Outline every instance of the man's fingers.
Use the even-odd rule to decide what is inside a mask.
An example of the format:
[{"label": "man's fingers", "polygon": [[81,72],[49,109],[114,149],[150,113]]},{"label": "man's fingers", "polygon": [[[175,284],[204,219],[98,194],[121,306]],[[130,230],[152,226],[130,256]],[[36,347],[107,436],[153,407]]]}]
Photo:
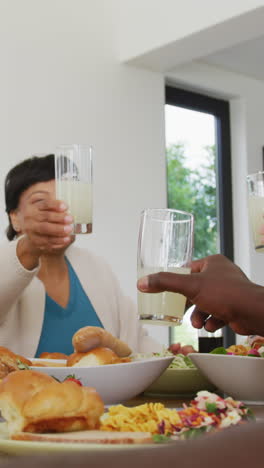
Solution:
[{"label": "man's fingers", "polygon": [[215,318],[211,316],[210,316],[207,321],[206,320],[205,327],[206,331],[210,332],[214,332],[219,329],[224,327],[227,324],[221,320]]},{"label": "man's fingers", "polygon": [[209,316],[210,315],[200,310],[199,310],[198,306],[197,308],[196,306],[191,315],[191,322],[194,328],[199,328],[197,329],[203,328]]},{"label": "man's fingers", "polygon": [[204,327],[206,331],[210,332],[214,332],[220,328],[224,327],[226,324],[225,322],[216,318],[215,318],[209,314],[202,311],[197,307],[193,310],[191,317],[191,322],[194,327],[199,329]]},{"label": "man's fingers", "polygon": [[176,292],[183,294],[187,297],[191,298],[195,297],[199,290],[199,275],[193,274],[189,275],[165,272],[159,272],[161,273],[152,274],[139,279],[137,283],[138,289],[143,292],[156,293],[165,291]]},{"label": "man's fingers", "polygon": [[200,259],[192,261],[191,268],[191,272],[194,273],[198,273],[202,271],[204,269],[205,265],[206,259]]}]

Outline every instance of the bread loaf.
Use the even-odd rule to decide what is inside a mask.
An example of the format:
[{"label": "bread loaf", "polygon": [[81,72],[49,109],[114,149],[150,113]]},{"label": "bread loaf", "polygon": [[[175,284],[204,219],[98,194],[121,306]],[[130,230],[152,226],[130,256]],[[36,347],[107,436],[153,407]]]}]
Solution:
[{"label": "bread loaf", "polygon": [[19,370],[22,365],[26,367],[32,365],[31,361],[21,356],[14,353],[7,348],[3,347],[0,347],[0,379],[4,378],[7,375],[11,372],[18,370]]},{"label": "bread loaf", "polygon": [[81,352],[74,353],[68,357],[67,362],[67,367],[83,367],[103,365],[116,364],[124,362],[130,362],[130,358],[120,358],[115,352],[108,348],[104,347],[99,347],[91,350],[85,353],[79,353]]},{"label": "bread loaf", "polygon": [[42,352],[39,357],[39,358],[44,359],[50,359],[61,360],[65,360],[69,357],[66,354],[58,352],[52,352],[54,353],[46,352]]},{"label": "bread loaf", "polygon": [[103,347],[109,348],[113,351],[120,357],[124,357],[129,356],[132,352],[128,345],[119,339],[115,337],[109,332],[99,327],[94,327],[88,326],[80,329],[73,335],[72,343],[75,351],[84,353],[94,348]]}]

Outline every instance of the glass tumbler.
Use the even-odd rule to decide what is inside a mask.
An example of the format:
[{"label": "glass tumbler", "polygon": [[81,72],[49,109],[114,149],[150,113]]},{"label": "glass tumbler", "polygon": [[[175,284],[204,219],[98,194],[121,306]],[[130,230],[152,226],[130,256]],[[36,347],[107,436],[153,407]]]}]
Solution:
[{"label": "glass tumbler", "polygon": [[[193,246],[193,231],[194,219],[192,214],[178,210],[166,209],[145,209],[141,215],[138,245],[138,250],[137,273],[138,279],[146,275],[159,272],[168,272],[182,274],[189,274],[191,270],[191,265]],[[155,293],[148,293],[138,292],[138,311],[140,320],[149,324],[168,325],[181,325],[186,303],[186,298],[181,294],[169,292]]]},{"label": "glass tumbler", "polygon": [[258,172],[247,176],[248,196],[248,200],[249,218],[254,245],[256,252],[264,252],[264,172]]},{"label": "glass tumbler", "polygon": [[56,148],[55,157],[55,170],[56,192],[56,198],[65,201],[69,208],[69,212],[73,217],[74,221],[73,234],[86,234],[92,232],[92,169],[93,149],[91,146],[82,144],[73,144],[71,145],[61,145]]}]

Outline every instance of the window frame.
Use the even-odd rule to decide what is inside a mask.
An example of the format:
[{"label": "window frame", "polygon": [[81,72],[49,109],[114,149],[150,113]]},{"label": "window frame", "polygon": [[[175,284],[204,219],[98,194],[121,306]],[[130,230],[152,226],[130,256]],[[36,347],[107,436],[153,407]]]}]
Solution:
[{"label": "window frame", "polygon": [[[220,245],[220,253],[224,255],[233,261],[234,257],[233,219],[232,198],[232,175],[231,152],[230,112],[229,102],[225,100],[216,98],[203,94],[176,87],[170,85],[166,85],[165,92],[165,104],[171,105],[209,114],[211,114],[215,117],[216,127],[216,145],[217,171],[216,175],[217,179],[218,211],[218,217]],[[229,346],[235,342],[235,334],[229,327],[225,327],[223,332],[224,340],[224,346]]]}]

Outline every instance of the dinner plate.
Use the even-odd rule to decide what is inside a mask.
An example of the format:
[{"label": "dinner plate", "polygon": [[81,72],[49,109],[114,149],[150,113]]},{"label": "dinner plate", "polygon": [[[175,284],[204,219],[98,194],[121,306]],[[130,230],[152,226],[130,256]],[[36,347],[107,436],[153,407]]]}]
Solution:
[{"label": "dinner plate", "polygon": [[167,368],[159,378],[157,379],[146,389],[144,393],[150,395],[164,396],[166,395],[170,396],[185,397],[193,397],[198,391],[203,390],[213,391],[217,388],[197,369],[193,368],[185,368],[181,369],[175,368]]},{"label": "dinner plate", "polygon": [[13,441],[13,440],[0,439],[0,454],[17,455],[39,454],[71,452],[97,451],[100,452],[103,450],[112,451],[119,451],[129,449],[154,448],[154,449],[159,447],[164,444],[107,444],[73,443],[44,442]]},{"label": "dinner plate", "polygon": [[[156,449],[164,444],[153,443],[143,444],[106,444],[84,443],[65,443],[57,442],[19,441],[7,439],[7,434],[6,423],[0,423],[0,455],[20,455],[57,453],[74,452],[82,452],[86,451],[88,452],[114,451],[121,451],[129,449],[133,449],[137,450],[145,448],[152,448]],[[174,443],[178,441],[168,442],[170,443]]]}]

